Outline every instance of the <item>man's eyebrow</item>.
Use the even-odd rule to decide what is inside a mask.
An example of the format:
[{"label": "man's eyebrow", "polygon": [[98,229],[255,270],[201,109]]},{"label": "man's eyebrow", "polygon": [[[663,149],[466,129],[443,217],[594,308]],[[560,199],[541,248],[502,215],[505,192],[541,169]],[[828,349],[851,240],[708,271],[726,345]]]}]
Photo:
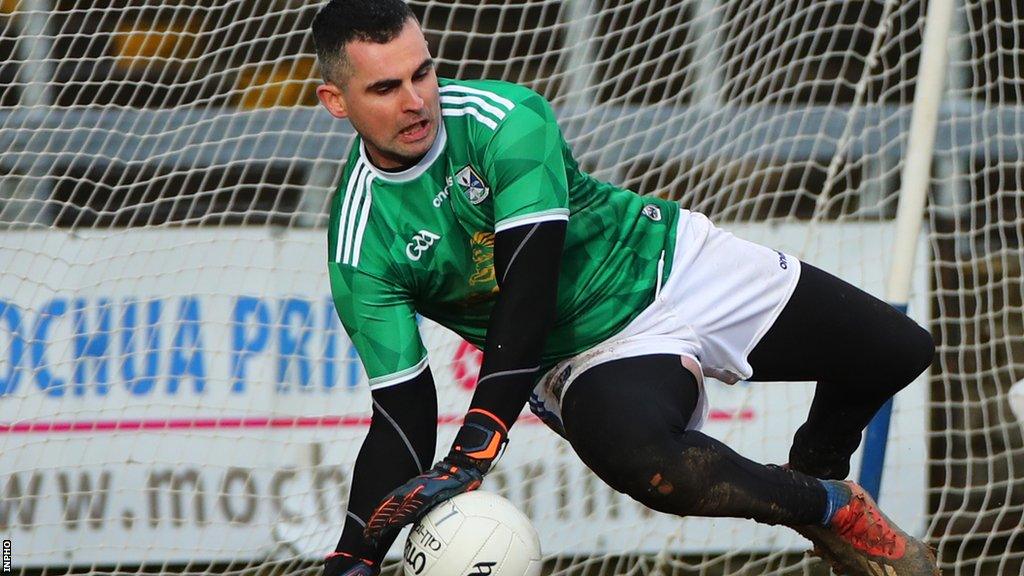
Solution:
[{"label": "man's eyebrow", "polygon": [[[401,85],[401,80],[397,79],[384,79],[371,83],[366,88],[367,91],[376,91],[393,88]],[[431,68],[435,65],[435,61],[431,58],[427,58],[416,70],[416,75]]]},{"label": "man's eyebrow", "polygon": [[423,72],[435,66],[435,62],[432,58],[428,58],[421,64],[417,70],[417,73]]},{"label": "man's eyebrow", "polygon": [[383,79],[369,84],[366,88],[367,91],[376,91],[380,90],[393,88],[401,85],[401,80],[395,79]]}]

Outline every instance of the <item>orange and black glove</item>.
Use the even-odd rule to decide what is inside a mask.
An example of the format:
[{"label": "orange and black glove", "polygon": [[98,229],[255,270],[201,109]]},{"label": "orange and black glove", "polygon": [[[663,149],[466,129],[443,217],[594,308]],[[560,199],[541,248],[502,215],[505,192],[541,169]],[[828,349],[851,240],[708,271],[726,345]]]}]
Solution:
[{"label": "orange and black glove", "polygon": [[496,418],[483,410],[471,410],[467,415],[448,455],[426,472],[410,480],[390,493],[373,511],[367,523],[364,534],[368,540],[374,541],[420,519],[431,509],[446,500],[479,487],[485,474],[501,454],[507,442],[507,427]]},{"label": "orange and black glove", "polygon": [[322,576],[376,576],[380,574],[380,569],[376,562],[359,558],[351,554],[340,552],[334,552],[325,557]]}]

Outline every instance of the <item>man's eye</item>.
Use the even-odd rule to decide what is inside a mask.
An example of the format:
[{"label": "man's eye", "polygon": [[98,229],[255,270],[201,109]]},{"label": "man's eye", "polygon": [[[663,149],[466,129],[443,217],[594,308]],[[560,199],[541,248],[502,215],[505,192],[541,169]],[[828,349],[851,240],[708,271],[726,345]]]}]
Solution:
[{"label": "man's eye", "polygon": [[376,90],[377,93],[381,95],[385,95],[391,91],[393,89],[390,87],[381,87]]}]

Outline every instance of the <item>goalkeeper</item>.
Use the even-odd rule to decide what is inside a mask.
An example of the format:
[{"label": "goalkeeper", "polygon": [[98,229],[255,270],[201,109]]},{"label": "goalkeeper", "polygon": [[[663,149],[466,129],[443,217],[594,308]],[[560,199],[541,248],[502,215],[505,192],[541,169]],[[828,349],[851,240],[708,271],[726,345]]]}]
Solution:
[{"label": "goalkeeper", "polygon": [[[567,438],[584,463],[611,486],[655,510],[684,516],[740,517],[797,528],[839,569],[854,574],[933,574],[934,562],[928,549],[890,523],[858,485],[844,481],[863,429],[879,407],[930,365],[935,349],[928,333],[889,305],[793,257],[734,237],[672,202],[638,195],[592,178],[578,167],[546,100],[527,88],[503,82],[439,80],[419,24],[402,0],[332,0],[319,11],[311,27],[324,82],[317,89],[318,100],[335,117],[348,119],[358,134],[332,205],[328,237],[329,276],[337,311],[365,367],[373,398],[373,420],[356,461],[345,525],[336,550],[327,558],[325,574],[373,575],[399,529],[444,499],[477,487],[501,452],[526,402],[548,425]],[[808,418],[796,433],[787,468],[753,463],[699,430],[705,413],[704,374],[726,381],[810,380],[818,383]],[[415,319],[417,313],[444,325],[483,350],[483,362],[469,411],[447,456],[433,466],[438,401]]]}]

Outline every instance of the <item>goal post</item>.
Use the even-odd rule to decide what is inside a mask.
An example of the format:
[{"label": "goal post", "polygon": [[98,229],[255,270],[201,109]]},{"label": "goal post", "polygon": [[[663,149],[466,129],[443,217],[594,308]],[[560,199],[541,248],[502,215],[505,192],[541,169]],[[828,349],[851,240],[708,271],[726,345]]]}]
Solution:
[{"label": "goal post", "polygon": [[[948,58],[947,48],[954,14],[954,0],[932,0],[927,14],[921,51],[922,55],[902,172],[896,220],[896,232],[885,294],[887,301],[906,313],[911,290],[913,265],[925,212],[928,188],[930,182],[935,136],[943,94]],[[864,455],[858,482],[878,500],[893,405],[893,400],[888,400],[865,430]]]},{"label": "goal post", "polygon": [[[359,360],[335,314],[325,271],[327,209],[355,133],[316,105],[318,75],[308,30],[320,1],[0,0],[0,537],[11,542],[13,574],[310,574],[340,535],[353,462],[370,421],[370,398]],[[581,166],[596,177],[700,211],[731,232],[797,256],[897,304],[933,333],[939,353],[931,371],[900,393],[894,406],[881,479],[882,507],[935,547],[946,574],[1017,574],[1024,563],[1024,431],[1010,407],[1013,384],[1024,378],[1024,28],[1014,1],[912,0],[411,0],[443,77],[498,79],[525,84],[548,98]],[[606,486],[584,467],[565,442],[525,413],[486,487],[508,496],[540,530],[547,574],[565,576],[815,575],[806,542],[790,530],[738,520],[680,519],[651,512]],[[752,459],[781,464],[811,401],[809,383],[708,383],[712,411],[706,431]],[[421,326],[439,392],[439,451],[452,439],[474,389],[480,352],[425,320]],[[873,473],[869,449],[856,455],[853,477]],[[386,567],[398,566],[397,546]]]}]

